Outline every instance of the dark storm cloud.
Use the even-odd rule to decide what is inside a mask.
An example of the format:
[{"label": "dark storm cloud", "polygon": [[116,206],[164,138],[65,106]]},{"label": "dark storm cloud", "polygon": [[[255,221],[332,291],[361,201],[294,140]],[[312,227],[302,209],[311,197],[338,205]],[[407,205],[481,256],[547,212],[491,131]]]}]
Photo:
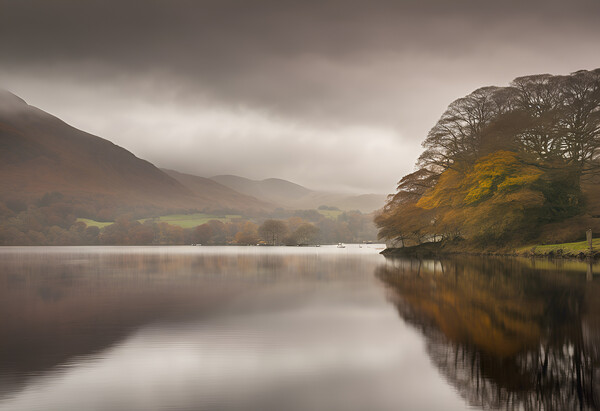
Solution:
[{"label": "dark storm cloud", "polygon": [[[328,134],[339,135],[338,151],[359,155],[342,144],[356,128],[371,130],[387,142],[389,132],[396,132],[396,146],[390,147],[404,164],[388,171],[385,184],[362,182],[359,189],[388,187],[412,166],[421,139],[450,101],[484,84],[505,84],[515,76],[537,72],[561,73],[598,66],[600,1],[594,0],[564,1],[349,1],[222,0],[212,1],[0,0],[0,73],[13,84],[0,81],[5,88],[16,87],[28,92],[32,104],[43,100],[45,109],[77,113],[71,120],[100,132],[109,139],[128,138],[126,147],[140,153],[136,140],[135,124],[144,129],[142,103],[234,112],[240,107],[264,113],[281,133],[278,122],[285,121],[296,128],[280,138],[302,138],[306,146],[296,148],[307,157],[316,154],[308,147]],[[91,116],[104,116],[114,105],[139,110],[139,123],[121,124],[120,130]],[[259,145],[274,142],[263,127],[242,134],[259,146],[252,155],[260,157],[267,150]],[[89,114],[74,106],[74,89],[83,89],[99,98],[92,104],[87,100]],[[158,139],[156,152],[144,152],[154,161],[172,166],[176,158],[166,157]],[[65,98],[55,94],[53,104],[34,90],[33,83],[49,92],[60,83]],[[291,161],[286,177],[304,176],[306,184],[317,182],[320,178],[294,171]],[[209,137],[190,125],[189,149],[195,142]],[[256,163],[241,160],[237,173],[256,169]],[[264,175],[286,174],[285,165]],[[193,160],[181,157],[181,162],[190,164],[187,171],[193,171]],[[331,184],[353,185],[343,179]],[[251,127],[258,122],[243,123],[238,127]],[[103,96],[102,87],[115,87]],[[357,169],[353,178],[365,177]]]}]

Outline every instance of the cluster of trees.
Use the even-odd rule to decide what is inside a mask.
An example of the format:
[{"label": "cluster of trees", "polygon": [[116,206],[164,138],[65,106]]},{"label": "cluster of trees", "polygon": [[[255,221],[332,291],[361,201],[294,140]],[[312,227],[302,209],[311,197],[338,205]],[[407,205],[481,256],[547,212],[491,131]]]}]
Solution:
[{"label": "cluster of trees", "polygon": [[396,194],[389,197],[386,206],[375,219],[379,229],[379,237],[402,245],[460,237],[486,244],[503,244],[528,240],[550,231],[541,228],[561,224],[570,228],[560,231],[560,238],[548,238],[555,241],[573,240],[583,234],[587,225],[599,225],[591,216],[586,216],[590,198],[581,187],[600,172],[599,152],[600,144],[600,68],[593,71],[579,71],[567,76],[537,75],[517,78],[507,87],[485,87],[453,102],[431,130],[423,144],[424,150],[417,163],[417,170],[401,179]]},{"label": "cluster of trees", "polygon": [[[87,225],[76,218],[81,216],[81,204],[75,202],[59,193],[50,193],[37,200],[29,203],[24,201],[10,200],[0,201],[0,245],[143,245],[194,244],[217,245],[229,244],[250,245],[261,244],[278,245],[302,245],[344,242],[357,242],[376,239],[376,229],[372,222],[371,216],[355,212],[340,212],[336,219],[328,218],[316,210],[278,211],[271,215],[240,218],[227,222],[213,220],[193,228],[184,228],[159,221],[145,220],[143,223],[137,220],[144,217],[139,210],[127,213],[116,218],[113,223],[102,228]],[[88,214],[83,216],[94,218],[94,214]]]},{"label": "cluster of trees", "polygon": [[293,218],[286,220],[267,219],[259,225],[250,221],[244,221],[240,224],[230,223],[225,223],[215,220],[199,226],[194,229],[191,236],[192,243],[207,244],[227,244],[250,245],[260,244],[269,245],[305,245],[318,244],[320,239],[320,231],[317,226],[300,218]]},{"label": "cluster of trees", "polygon": [[18,199],[10,199],[0,202],[0,245],[26,245],[69,244],[84,243],[94,240],[98,235],[98,228],[87,229],[85,223],[77,224],[72,205],[59,193],[50,193],[31,203]]},{"label": "cluster of trees", "polygon": [[259,219],[255,222],[244,220],[237,222],[224,223],[216,220],[210,221],[193,229],[188,242],[209,245],[229,244],[250,245],[258,244],[273,245],[300,245],[333,244],[340,242],[352,242],[373,241],[376,236],[376,229],[372,222],[371,216],[362,214],[357,211],[341,213],[336,219],[328,218],[322,215],[315,210],[297,210],[292,216],[285,218],[275,218]]}]

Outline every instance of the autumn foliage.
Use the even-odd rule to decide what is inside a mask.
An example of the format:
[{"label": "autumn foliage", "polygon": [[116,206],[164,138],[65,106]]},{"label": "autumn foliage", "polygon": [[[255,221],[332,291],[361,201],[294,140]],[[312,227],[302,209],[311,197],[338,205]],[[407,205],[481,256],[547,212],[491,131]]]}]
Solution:
[{"label": "autumn foliage", "polygon": [[599,150],[600,146],[600,70],[577,72],[569,76],[538,75],[518,78],[508,87],[485,87],[452,103],[429,133],[423,144],[425,149],[417,164],[418,170],[399,181],[397,194],[390,196],[383,210],[376,218],[380,238],[401,245],[456,238],[464,238],[487,244],[501,244],[528,241],[549,231],[543,228],[566,221],[578,221],[578,225],[553,240],[570,240],[586,231],[581,225],[599,225],[592,216],[588,214],[590,193],[580,188],[600,174]]}]

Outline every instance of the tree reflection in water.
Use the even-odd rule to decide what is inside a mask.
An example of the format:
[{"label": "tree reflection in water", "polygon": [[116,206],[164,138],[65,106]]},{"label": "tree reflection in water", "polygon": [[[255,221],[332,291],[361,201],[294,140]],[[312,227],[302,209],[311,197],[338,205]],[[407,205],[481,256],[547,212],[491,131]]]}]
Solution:
[{"label": "tree reflection in water", "polygon": [[426,338],[428,352],[433,362],[471,405],[492,408],[539,410],[599,409],[600,405],[600,287],[598,279],[590,281],[589,271],[584,263],[564,263],[563,267],[553,263],[517,259],[475,258],[458,258],[444,261],[394,259],[377,268],[376,275],[386,286],[389,300],[396,306],[401,317],[421,331]]}]

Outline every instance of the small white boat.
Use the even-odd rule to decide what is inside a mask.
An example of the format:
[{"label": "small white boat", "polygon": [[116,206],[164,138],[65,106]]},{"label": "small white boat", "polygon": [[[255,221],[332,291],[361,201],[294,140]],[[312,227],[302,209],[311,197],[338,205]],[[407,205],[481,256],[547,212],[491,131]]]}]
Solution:
[{"label": "small white boat", "polygon": [[342,243],[338,243],[337,248],[345,248],[345,245]]}]

